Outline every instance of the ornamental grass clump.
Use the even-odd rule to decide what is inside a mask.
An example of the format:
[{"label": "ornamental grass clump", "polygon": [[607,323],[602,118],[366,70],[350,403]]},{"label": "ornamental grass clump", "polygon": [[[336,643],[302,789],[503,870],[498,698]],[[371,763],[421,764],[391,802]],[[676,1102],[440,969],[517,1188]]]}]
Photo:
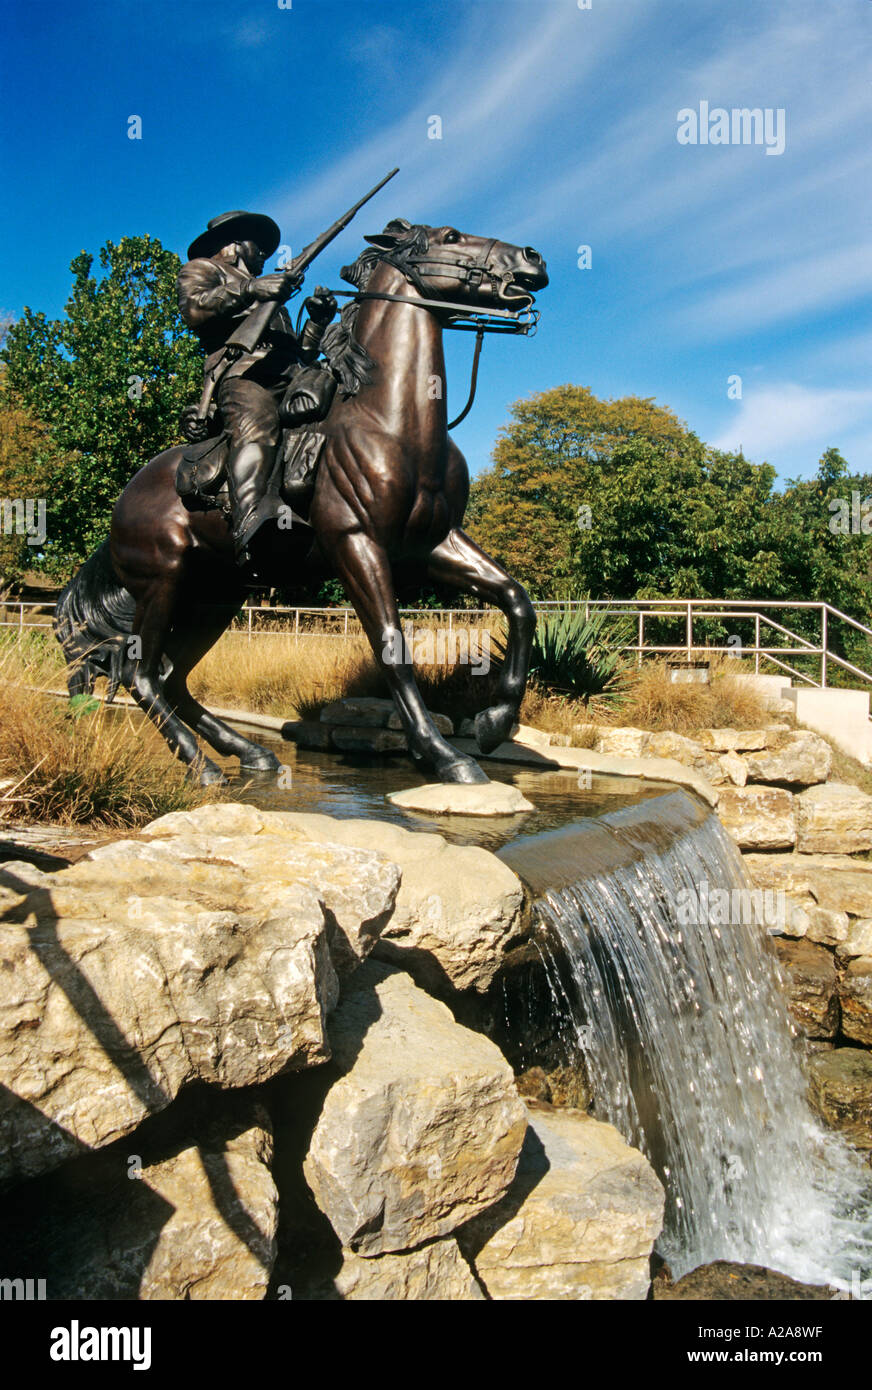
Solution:
[{"label": "ornamental grass clump", "polygon": [[44,693],[27,677],[36,673],[8,650],[0,655],[0,820],[33,821],[132,829],[170,811],[191,809],[215,794],[190,783],[181,764],[174,761],[157,731],[124,711],[107,709],[98,701],[84,695],[68,703]]}]

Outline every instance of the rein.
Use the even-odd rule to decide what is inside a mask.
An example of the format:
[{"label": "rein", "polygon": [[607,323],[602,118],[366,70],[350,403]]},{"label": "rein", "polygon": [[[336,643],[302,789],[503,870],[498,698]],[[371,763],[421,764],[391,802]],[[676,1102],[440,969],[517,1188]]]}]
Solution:
[{"label": "rein", "polygon": [[540,316],[539,311],[530,306],[520,311],[494,309],[486,311],[473,310],[467,306],[440,300],[423,299],[380,292],[332,290],[334,297],[345,297],[361,302],[368,299],[406,304],[428,310],[438,310],[449,315],[445,328],[476,333],[476,340],[472,363],[469,395],[463,410],[445,427],[450,431],[464,420],[472,408],[476,395],[479,363],[485,334],[489,333],[531,336],[535,334]]}]

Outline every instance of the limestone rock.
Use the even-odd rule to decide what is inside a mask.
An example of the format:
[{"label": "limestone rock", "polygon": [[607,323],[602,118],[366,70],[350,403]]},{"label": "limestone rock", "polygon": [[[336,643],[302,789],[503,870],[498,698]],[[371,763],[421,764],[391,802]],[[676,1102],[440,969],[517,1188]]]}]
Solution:
[{"label": "limestone rock", "polygon": [[530,1125],[515,1180],[504,1200],[467,1225],[459,1239],[489,1297],[496,1300],[645,1300],[650,1283],[649,1258],[663,1221],[664,1192],[645,1156],[630,1147],[613,1127],[597,1121],[581,1112],[536,1105],[530,1109]]},{"label": "limestone rock", "polygon": [[644,747],[644,756],[650,757],[675,760],[698,771],[711,782],[716,784],[724,780],[724,773],[719,760],[703,747],[700,742],[669,731],[650,733]]},{"label": "limestone rock", "polygon": [[[321,722],[336,728],[350,727],[359,731],[366,728],[402,731],[403,725],[393,700],[373,697],[349,697],[331,703],[323,708],[320,715]],[[440,733],[450,737],[454,731],[452,721],[443,714],[430,712],[430,716]],[[340,746],[334,734],[334,741]]]},{"label": "limestone rock", "polygon": [[832,753],[828,744],[818,735],[806,732],[796,732],[785,736],[779,747],[761,752],[749,753],[746,759],[749,781],[771,783],[792,786],[807,786],[825,782],[829,776],[832,764]]},{"label": "limestone rock", "polygon": [[366,726],[332,725],[331,730],[332,745],[337,749],[347,752],[370,754],[387,754],[407,751],[408,747],[406,736],[403,732]]},{"label": "limestone rock", "polygon": [[[439,712],[428,711],[430,717],[437,729],[442,735],[451,738],[454,733],[454,726],[452,720],[447,716]],[[385,727],[392,730],[399,730],[403,728],[401,717],[391,701],[391,710]]]},{"label": "limestone rock", "polygon": [[375,955],[409,971],[423,987],[439,994],[453,989],[486,992],[511,949],[520,943],[530,931],[524,887],[518,877],[498,857],[479,847],[453,845],[439,835],[407,830],[386,822],[357,819],[335,820],[327,816],[300,813],[287,816],[309,839],[345,844],[376,852],[399,867],[402,878],[393,913],[381,932]]},{"label": "limestone rock", "polygon": [[800,897],[812,897],[819,906],[838,912],[845,912],[858,917],[872,917],[872,863],[843,856],[792,854],[749,854],[743,857],[746,867],[756,885],[763,888],[783,889],[787,894]]},{"label": "limestone rock", "polygon": [[798,903],[794,900],[790,902],[790,909],[785,934],[829,946],[840,945],[847,940],[850,930],[850,920],[847,914],[820,907],[809,897]]},{"label": "limestone rock", "polygon": [[793,793],[781,788],[746,786],[725,788],[720,793],[717,812],[724,827],[743,849],[790,849],[796,842]]},{"label": "limestone rock", "polygon": [[429,784],[388,794],[387,800],[402,809],[438,814],[447,814],[481,816],[505,816],[531,811],[535,809],[516,787],[501,782],[489,782],[485,784]]},{"label": "limestone rock", "polygon": [[813,1103],[827,1123],[841,1131],[849,1142],[864,1150],[872,1150],[872,1054],[859,1048],[837,1048],[816,1055],[809,1060],[810,1092]]},{"label": "limestone rock", "polygon": [[733,752],[726,752],[720,756],[719,761],[722,771],[727,778],[737,787],[745,787],[747,780],[747,766],[743,758]]},{"label": "limestone rock", "polygon": [[48,1297],[57,1300],[256,1300],[264,1298],[276,1254],[277,1192],[271,1175],[272,1135],[267,1112],[243,1094],[194,1098],[192,1094],[126,1139],[40,1178],[8,1195],[0,1208],[4,1237],[4,1257],[16,1271],[46,1279]]},{"label": "limestone rock", "polygon": [[332,745],[330,726],[312,721],[288,721],[282,727],[281,733],[284,739],[294,743],[299,747],[306,750],[323,751],[328,750]]},{"label": "limestone rock", "polygon": [[526,1113],[515,1089],[511,1069],[492,1042],[457,1025],[446,1006],[422,993],[404,973],[369,961],[351,978],[329,1028],[334,1060],[344,1075],[329,1090],[303,1167],[307,1181],[343,1245],[366,1257],[405,1250],[448,1234],[500,1198],[512,1182],[526,1127]]},{"label": "limestone rock", "polygon": [[760,751],[770,746],[771,738],[770,732],[765,730],[709,729],[698,732],[697,738],[702,747],[714,752],[724,753],[750,751]]},{"label": "limestone rock", "polygon": [[621,757],[638,758],[645,756],[649,735],[646,731],[633,728],[613,728],[601,727],[597,733],[594,749],[600,753]]},{"label": "limestone rock", "polygon": [[[267,1113],[260,1107],[257,1121],[242,1134],[225,1136],[223,1145],[205,1138],[169,1158],[144,1168],[141,1181],[172,1207],[172,1214],[159,1233],[139,1287],[139,1299],[251,1300],[264,1299],[274,1258],[277,1223],[277,1195],[269,1167],[272,1157],[272,1144]],[[113,1243],[120,1239],[117,1225],[112,1232]],[[146,1227],[139,1239],[150,1238]]]},{"label": "limestone rock", "polygon": [[454,1238],[446,1238],[411,1251],[364,1258],[349,1250],[342,1250],[342,1264],[329,1285],[299,1290],[302,1298],[355,1301],[484,1301],[484,1295]]},{"label": "limestone rock", "polygon": [[833,956],[823,947],[806,941],[772,938],[785,979],[789,1009],[800,1032],[811,1038],[833,1038],[837,1032],[839,1019],[839,1007],[836,992],[836,974]]},{"label": "limestone rock", "polygon": [[830,782],[806,789],[797,797],[797,849],[809,853],[836,853],[849,854],[872,848],[872,798],[850,784]]},{"label": "limestone rock", "polygon": [[837,956],[841,959],[848,959],[865,956],[872,957],[872,918],[849,918],[847,936],[837,945]]},{"label": "limestone rock", "polygon": [[842,1030],[848,1038],[872,1048],[872,956],[851,960],[839,978],[838,990],[842,1021]]},{"label": "limestone rock", "polygon": [[[327,911],[332,955],[339,971],[353,967],[369,953],[394,906],[400,882],[400,868],[373,849],[323,842],[315,845],[287,815],[233,803],[214,803],[190,812],[174,812],[148,825],[141,834],[151,842],[150,853],[203,863],[213,873],[212,860],[237,867],[245,876],[251,897],[265,910],[273,900],[280,903],[286,884],[302,884],[312,888]],[[114,861],[117,846],[109,846],[91,855],[92,860]]]},{"label": "limestone rock", "polygon": [[143,831],[143,840],[107,844],[67,869],[48,874],[24,864],[6,865],[0,898],[6,967],[0,975],[0,1182],[30,1176],[65,1160],[82,1147],[105,1146],[169,1103],[184,1085],[196,1079],[229,1088],[259,1084],[282,1071],[315,1065],[330,1056],[324,1020],[338,997],[337,971],[346,971],[368,952],[394,905],[400,870],[373,852],[314,843],[291,826],[283,836],[269,814],[250,807],[218,804],[164,817]]}]

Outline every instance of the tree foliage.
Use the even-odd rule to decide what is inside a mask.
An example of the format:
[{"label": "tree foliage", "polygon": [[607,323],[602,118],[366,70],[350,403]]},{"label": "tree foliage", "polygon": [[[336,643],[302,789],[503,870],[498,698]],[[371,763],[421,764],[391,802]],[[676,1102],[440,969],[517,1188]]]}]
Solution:
[{"label": "tree foliage", "polygon": [[[516,403],[495,447],[493,466],[474,481],[466,525],[479,541],[540,599],[575,590],[600,598],[670,597],[824,599],[862,617],[870,607],[870,536],[856,527],[839,533],[832,525],[835,501],[872,492],[872,479],[854,475],[836,448],[826,451],[812,480],[789,480],[783,492],[774,491],[775,469],[707,446],[668,409],[640,397],[601,402],[585,387],[561,386]],[[872,532],[872,497],[867,529]]]},{"label": "tree foliage", "polygon": [[178,417],[183,407],[198,395],[202,382],[202,352],[196,339],[184,326],[177,313],[175,283],[180,263],[178,257],[148,235],[107,242],[99,254],[100,276],[93,274],[93,257],[83,250],[72,262],[73,287],[62,317],[54,321],[28,307],[9,331],[0,356],[5,364],[5,392],[9,403],[43,424],[57,461],[48,498],[48,538],[41,560],[44,567],[58,574],[68,572],[105,538],[116,498],[134,472],[151,457],[179,440]]}]

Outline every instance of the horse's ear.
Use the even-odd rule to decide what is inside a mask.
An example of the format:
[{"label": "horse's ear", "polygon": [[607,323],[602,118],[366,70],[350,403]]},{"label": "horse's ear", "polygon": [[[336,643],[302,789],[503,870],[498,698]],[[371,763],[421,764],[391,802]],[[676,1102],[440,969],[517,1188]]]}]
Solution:
[{"label": "horse's ear", "polygon": [[411,230],[412,224],[404,219],[399,218],[389,221],[382,233],[364,236],[365,241],[381,249],[389,249]]}]

